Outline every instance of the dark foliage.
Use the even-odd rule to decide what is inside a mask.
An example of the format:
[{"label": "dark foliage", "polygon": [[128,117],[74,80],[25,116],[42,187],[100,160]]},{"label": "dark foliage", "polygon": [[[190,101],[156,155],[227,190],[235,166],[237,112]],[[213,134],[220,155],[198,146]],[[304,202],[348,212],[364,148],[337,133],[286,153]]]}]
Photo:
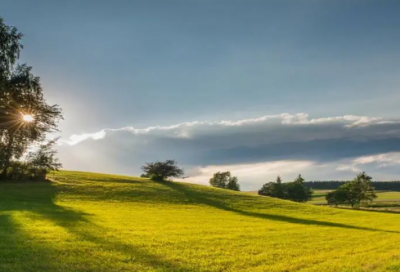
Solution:
[{"label": "dark foliage", "polygon": [[[305,186],[316,190],[333,190],[337,189],[349,181],[309,181],[304,183]],[[400,191],[400,181],[371,181],[372,186],[377,190],[382,191]]]},{"label": "dark foliage", "polygon": [[[32,68],[26,65],[18,65],[17,62],[22,46],[20,42],[22,35],[16,28],[5,25],[2,18],[0,18],[0,123],[0,178],[5,179],[9,179],[8,173],[13,173],[17,167],[18,163],[13,161],[21,158],[26,152],[29,146],[43,142],[47,133],[58,131],[57,130],[58,121],[62,118],[61,111],[58,105],[50,105],[45,101],[39,77],[32,74]],[[28,121],[24,120],[24,116],[30,116],[31,120]],[[10,171],[12,164],[14,170]]]},{"label": "dark foliage", "polygon": [[240,186],[238,182],[238,178],[235,176],[231,176],[231,174],[228,170],[228,172],[218,172],[213,175],[209,182],[211,186],[219,188],[228,189],[238,191],[240,191]]},{"label": "dark foliage", "polygon": [[184,176],[184,172],[183,169],[179,168],[174,160],[165,160],[167,161],[160,162],[146,163],[143,167],[142,165],[142,169],[145,173],[142,177],[150,177],[152,180],[157,181],[164,181],[170,178],[179,178]]},{"label": "dark foliage", "polygon": [[304,185],[304,179],[299,175],[294,182],[282,183],[279,175],[276,183],[271,182],[264,184],[262,188],[258,192],[258,194],[261,195],[273,197],[278,198],[285,199],[298,202],[305,202],[311,200],[312,196],[312,190]]},{"label": "dark foliage", "polygon": [[372,178],[364,172],[358,174],[354,180],[346,183],[341,186],[336,190],[327,194],[326,199],[330,205],[348,204],[352,206],[359,206],[363,201],[367,202],[371,201],[378,196],[376,196],[374,188],[371,182]]}]

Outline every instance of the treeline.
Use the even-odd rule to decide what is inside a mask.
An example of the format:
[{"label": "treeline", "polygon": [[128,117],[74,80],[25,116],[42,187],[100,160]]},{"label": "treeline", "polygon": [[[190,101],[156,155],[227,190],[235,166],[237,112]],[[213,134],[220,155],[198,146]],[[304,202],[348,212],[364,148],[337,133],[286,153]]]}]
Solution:
[{"label": "treeline", "polygon": [[[341,186],[348,182],[349,181],[305,181],[304,184],[306,187],[311,188],[315,190],[335,190],[337,189]],[[400,191],[400,181],[372,181],[371,183],[373,187],[377,190],[382,191],[380,190],[387,191]]]}]

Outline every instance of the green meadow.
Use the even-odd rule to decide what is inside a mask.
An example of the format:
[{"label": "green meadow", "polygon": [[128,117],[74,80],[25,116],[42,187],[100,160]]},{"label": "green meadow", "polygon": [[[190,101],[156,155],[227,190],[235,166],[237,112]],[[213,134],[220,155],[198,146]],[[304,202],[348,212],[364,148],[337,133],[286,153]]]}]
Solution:
[{"label": "green meadow", "polygon": [[[382,202],[388,203],[399,204],[400,206],[400,192],[394,191],[377,191],[376,193],[377,197],[378,198],[374,199],[373,204],[376,203],[384,203]],[[325,198],[326,194],[331,190],[316,190],[315,192],[314,190],[313,199],[308,203],[315,204],[327,204],[327,202]]]},{"label": "green meadow", "polygon": [[51,182],[0,184],[0,272],[89,271],[297,271],[400,271],[400,216],[396,214],[337,209],[307,204],[301,204],[247,193],[237,192],[184,183],[170,182],[153,182],[146,179],[109,175],[62,171],[51,175]]}]

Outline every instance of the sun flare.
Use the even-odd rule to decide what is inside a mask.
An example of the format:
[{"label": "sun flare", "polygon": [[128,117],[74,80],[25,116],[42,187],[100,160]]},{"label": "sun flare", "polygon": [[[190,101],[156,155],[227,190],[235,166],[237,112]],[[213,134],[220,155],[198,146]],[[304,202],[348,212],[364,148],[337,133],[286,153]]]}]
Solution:
[{"label": "sun flare", "polygon": [[22,118],[25,122],[33,122],[34,120],[34,116],[32,115],[23,115]]}]

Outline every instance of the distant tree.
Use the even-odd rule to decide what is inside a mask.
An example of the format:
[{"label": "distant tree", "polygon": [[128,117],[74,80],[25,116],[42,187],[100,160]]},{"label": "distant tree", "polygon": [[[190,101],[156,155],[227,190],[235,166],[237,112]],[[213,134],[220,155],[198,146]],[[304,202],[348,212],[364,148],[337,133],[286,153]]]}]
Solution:
[{"label": "distant tree", "polygon": [[282,183],[280,178],[278,175],[276,183],[271,182],[264,184],[262,188],[257,192],[262,195],[279,198],[299,202],[304,202],[309,201],[312,197],[312,190],[303,185],[304,179],[299,175],[294,182]]},{"label": "distant tree", "polygon": [[278,176],[275,184],[274,182],[265,183],[262,187],[258,192],[259,195],[261,195],[279,198],[284,199],[285,197],[285,187],[283,183],[282,185],[282,181],[280,177]]},{"label": "distant tree", "polygon": [[151,177],[146,174],[141,174],[140,177],[143,178],[149,178]]},{"label": "distant tree", "polygon": [[234,176],[231,176],[231,174],[228,170],[227,172],[220,172],[214,173],[213,177],[211,178],[209,182],[211,186],[220,188],[233,190],[240,191],[240,186],[238,182],[238,178]]},{"label": "distant tree", "polygon": [[142,169],[145,173],[145,175],[156,181],[164,181],[170,178],[179,178],[184,176],[184,172],[183,169],[179,168],[175,160],[166,160],[166,161],[160,162],[146,163],[143,167],[142,165]]},{"label": "distant tree", "polygon": [[341,204],[350,204],[354,207],[355,201],[353,197],[351,197],[351,193],[349,183],[346,183],[338,188],[337,190],[327,193],[326,197],[325,197],[329,205],[333,205],[337,206]]},{"label": "distant tree", "polygon": [[312,199],[312,190],[304,185],[304,180],[300,174],[295,180],[296,181],[290,182],[285,184],[286,190],[286,199],[298,202],[306,202]]},{"label": "distant tree", "polygon": [[348,204],[352,206],[352,207],[360,205],[362,201],[371,201],[376,197],[375,190],[371,181],[373,179],[364,172],[358,174],[355,179],[342,185],[338,189],[327,194],[326,198],[329,204],[339,205],[340,204]]},{"label": "distant tree", "polygon": [[231,178],[228,182],[226,188],[227,189],[231,190],[240,191],[240,186],[238,182],[238,178],[234,176],[235,177],[231,177]]},{"label": "distant tree", "polygon": [[42,89],[39,78],[32,74],[32,68],[26,65],[18,65],[17,62],[22,47],[20,40],[23,35],[14,27],[5,25],[3,19],[0,17],[0,155],[0,179],[7,179],[12,160],[18,160],[24,155],[29,147],[44,141],[47,133],[53,132],[57,131],[58,120],[62,119],[61,110],[58,105],[49,105],[44,98]]}]

